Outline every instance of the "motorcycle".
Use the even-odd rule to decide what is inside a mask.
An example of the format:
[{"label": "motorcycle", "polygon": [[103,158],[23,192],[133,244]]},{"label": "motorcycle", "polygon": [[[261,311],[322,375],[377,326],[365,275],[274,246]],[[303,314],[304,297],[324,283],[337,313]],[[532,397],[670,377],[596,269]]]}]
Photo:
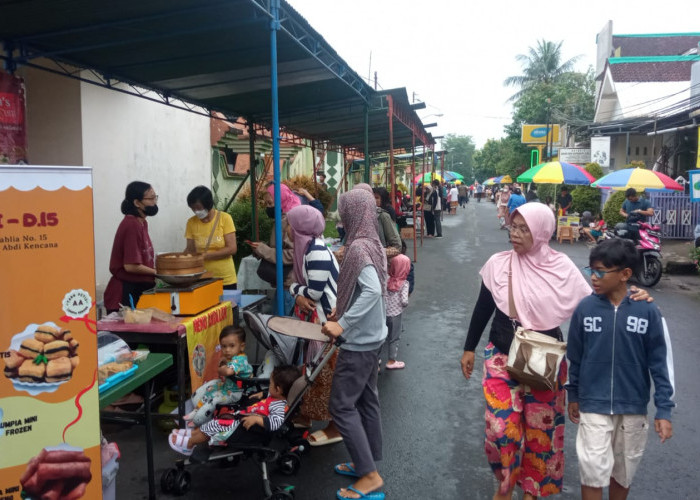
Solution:
[{"label": "motorcycle", "polygon": [[616,238],[630,239],[634,243],[640,258],[640,266],[635,276],[637,281],[644,286],[651,287],[657,284],[661,277],[662,272],[661,251],[660,240],[661,234],[661,230],[660,226],[653,226],[646,222],[639,222],[635,223],[620,223],[615,226],[614,230],[607,230],[605,233],[605,239]]}]

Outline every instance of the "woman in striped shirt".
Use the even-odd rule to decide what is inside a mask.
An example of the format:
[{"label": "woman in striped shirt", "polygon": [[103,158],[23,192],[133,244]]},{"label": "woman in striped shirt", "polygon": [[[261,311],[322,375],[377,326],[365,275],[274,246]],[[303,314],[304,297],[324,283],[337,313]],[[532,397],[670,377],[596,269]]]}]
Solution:
[{"label": "woman in striped shirt", "polygon": [[[307,205],[301,205],[290,210],[287,215],[289,231],[288,236],[294,245],[294,271],[295,281],[288,290],[295,299],[294,315],[303,320],[315,323],[325,323],[329,314],[336,307],[337,283],[339,268],[336,258],[326,246],[322,237],[325,226],[325,219],[319,211]],[[304,399],[301,409],[301,414],[296,423],[300,426],[311,426],[312,421],[329,421],[328,426],[311,434],[308,440],[312,446],[319,446],[338,442],[342,439],[332,420],[328,409],[335,361],[335,356],[325,366]],[[311,362],[326,344],[311,341],[307,347],[305,358],[307,363]]]}]

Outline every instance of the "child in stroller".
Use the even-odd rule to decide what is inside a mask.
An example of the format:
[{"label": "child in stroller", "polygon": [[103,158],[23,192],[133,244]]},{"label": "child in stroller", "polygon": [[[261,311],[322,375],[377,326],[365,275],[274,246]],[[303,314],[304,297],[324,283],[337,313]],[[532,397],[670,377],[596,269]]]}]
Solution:
[{"label": "child in stroller", "polygon": [[196,390],[192,398],[195,409],[184,417],[192,427],[200,426],[212,419],[217,405],[236,402],[241,398],[242,392],[239,382],[229,377],[235,375],[240,378],[247,378],[251,377],[253,370],[245,353],[245,345],[246,335],[244,330],[230,326],[223,328],[219,336],[219,343],[221,355],[221,361],[218,371],[220,377],[209,381]]},{"label": "child in stroller", "polygon": [[173,431],[169,438],[169,444],[172,449],[184,455],[190,456],[195,445],[206,443],[216,446],[225,446],[228,439],[240,424],[247,430],[256,425],[261,427],[270,432],[277,430],[282,425],[287,407],[286,399],[293,384],[300,377],[300,372],[296,367],[289,365],[275,367],[270,377],[269,392],[268,397],[248,406],[242,411],[236,411],[230,414],[222,414],[198,428]]}]

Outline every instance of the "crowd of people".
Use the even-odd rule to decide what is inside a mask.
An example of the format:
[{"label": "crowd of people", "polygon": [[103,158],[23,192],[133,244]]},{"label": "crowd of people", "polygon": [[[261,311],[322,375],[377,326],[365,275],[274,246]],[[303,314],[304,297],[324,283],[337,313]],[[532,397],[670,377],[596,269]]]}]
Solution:
[{"label": "crowd of people", "polygon": [[[527,500],[562,492],[565,416],[580,426],[576,443],[583,499],[601,499],[603,487],[610,486],[610,499],[626,499],[647,438],[646,409],[653,380],[657,412],[653,424],[663,443],[672,436],[673,381],[669,342],[663,319],[646,291],[626,287],[638,264],[634,245],[623,240],[609,240],[592,250],[588,270],[592,289],[568,257],[548,247],[556,222],[551,204],[539,202],[534,191],[525,196],[517,185],[485,190],[483,186],[451,186],[437,181],[416,187],[414,202],[422,211],[428,237],[442,237],[442,215],[454,214],[473,197],[493,196],[500,226],[509,230],[512,249],[494,254],[481,269],[481,289],[470,319],[460,367],[466,380],[473,377],[477,348],[488,322],[492,322],[485,351],[482,383],[485,402],[484,450],[499,485],[493,499],[511,499],[517,485]],[[359,184],[338,197],[342,247],[333,253],[322,238],[326,226],[323,206],[304,189],[296,193],[282,183],[281,198],[285,301],[285,314],[322,325],[322,332],[331,338],[343,337],[344,341],[304,399],[296,426],[309,428],[317,421],[326,426],[308,435],[312,447],[344,442],[351,460],[334,466],[335,473],[353,478],[354,483],[337,491],[337,497],[383,499],[384,480],[376,464],[382,457],[382,427],[377,381],[380,370],[401,370],[407,365],[399,359],[402,318],[414,286],[413,267],[400,236],[396,218],[404,196],[392,200],[387,188]],[[282,424],[290,386],[299,374],[299,366],[280,366],[271,373],[269,393],[244,410],[244,417],[225,422],[212,418],[215,404],[237,402],[242,392],[228,377],[253,375],[245,353],[245,331],[228,326],[220,333],[221,364],[218,379],[205,383],[193,396],[194,409],[187,417],[187,428],[174,430],[167,440],[173,450],[188,456],[196,445],[219,446],[243,432],[259,429],[272,432]],[[133,298],[153,284],[153,254],[146,218],[158,213],[157,196],[150,184],[134,182],[127,187],[122,207],[125,217],[116,234],[110,266],[113,276],[104,299],[112,311],[129,296]],[[229,215],[214,208],[211,191],[200,185],[186,199],[194,215],[186,224],[186,251],[204,253],[207,269],[224,280],[226,288],[237,286],[232,257],[236,252],[235,226]],[[556,386],[543,391],[520,380],[507,369],[509,350],[518,326],[562,340],[561,325],[571,318],[567,358],[557,368]],[[260,263],[275,264],[274,230],[268,243],[249,242]],[[615,349],[625,354],[630,369],[616,368],[610,336],[616,328],[629,333]],[[302,365],[331,344],[309,342],[305,347]],[[264,196],[268,215],[275,216],[272,185]],[[558,203],[563,211],[571,206],[563,189]],[[649,207],[628,205],[622,208],[640,214]],[[622,380],[621,389],[611,392],[609,380]]]}]

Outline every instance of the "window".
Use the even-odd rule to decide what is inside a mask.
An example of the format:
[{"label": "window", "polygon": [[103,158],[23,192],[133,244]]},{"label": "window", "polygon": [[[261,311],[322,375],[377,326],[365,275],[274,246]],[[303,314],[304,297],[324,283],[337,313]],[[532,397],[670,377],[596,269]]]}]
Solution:
[{"label": "window", "polygon": [[635,149],[635,155],[638,156],[639,156],[639,146],[636,146]]},{"label": "window", "polygon": [[647,156],[648,152],[646,145],[645,147],[644,145],[643,151],[643,155],[646,156]]}]

